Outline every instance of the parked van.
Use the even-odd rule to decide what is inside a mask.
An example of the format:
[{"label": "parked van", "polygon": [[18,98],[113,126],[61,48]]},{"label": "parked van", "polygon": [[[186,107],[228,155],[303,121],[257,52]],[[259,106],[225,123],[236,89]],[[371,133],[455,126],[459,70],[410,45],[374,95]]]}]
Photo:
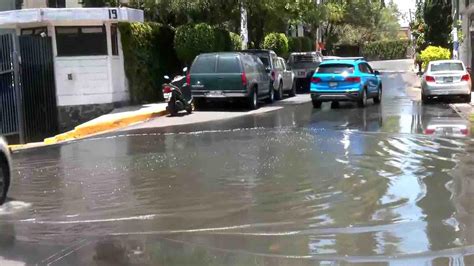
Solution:
[{"label": "parked van", "polygon": [[259,58],[253,55],[235,52],[226,52],[224,53],[210,53],[197,56],[192,65],[189,73],[187,79],[188,84],[190,85],[195,104],[199,108],[203,103],[205,99],[227,99],[236,98],[245,100],[250,109],[257,109],[259,105],[259,100],[266,99],[270,103],[274,101],[274,90],[270,89],[271,81],[264,65]]}]

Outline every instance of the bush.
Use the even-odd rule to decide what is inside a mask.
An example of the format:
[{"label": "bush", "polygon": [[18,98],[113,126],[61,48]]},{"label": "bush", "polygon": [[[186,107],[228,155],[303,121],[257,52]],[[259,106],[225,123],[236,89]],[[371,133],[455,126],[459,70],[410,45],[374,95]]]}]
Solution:
[{"label": "bush", "polygon": [[302,46],[301,45],[302,52],[308,52],[316,50],[314,49],[313,40],[311,38],[307,37],[299,37],[301,38],[301,42]]},{"label": "bush", "polygon": [[200,54],[214,51],[216,46],[215,30],[211,26],[204,23],[193,25],[187,25],[181,26],[177,28],[174,42],[174,46],[179,59],[187,64],[191,64],[195,57]]},{"label": "bush", "polygon": [[407,49],[409,45],[409,41],[405,40],[395,40],[393,41],[382,41],[372,42],[367,44],[363,46],[361,52],[363,56],[370,60],[385,60],[398,59],[402,59],[406,58],[407,54]]},{"label": "bush", "polygon": [[125,64],[124,65],[125,71],[128,81],[131,102],[135,104],[154,102],[163,100],[161,85],[163,82],[163,75],[176,73],[181,66],[173,49],[174,29],[157,23],[136,23],[120,22],[119,27]]},{"label": "bush", "polygon": [[289,51],[290,53],[297,52],[301,52],[302,50],[302,45],[301,38],[297,37],[290,37],[289,39],[288,37],[288,41]]},{"label": "bush", "polygon": [[215,41],[214,50],[215,52],[232,51],[233,49],[233,44],[231,39],[230,32],[224,29],[218,28],[214,28],[214,35]]},{"label": "bush", "polygon": [[282,56],[286,55],[288,52],[288,40],[285,34],[279,33],[270,33],[265,37],[263,45],[263,48],[266,49],[272,50],[279,55]]},{"label": "bush", "polygon": [[428,46],[426,49],[421,52],[420,57],[422,61],[423,65],[422,65],[424,70],[430,61],[450,59],[451,58],[451,54],[449,49],[444,48],[435,46]]},{"label": "bush", "polygon": [[232,44],[232,51],[240,51],[242,48],[242,41],[241,36],[235,33],[231,32],[229,33]]}]

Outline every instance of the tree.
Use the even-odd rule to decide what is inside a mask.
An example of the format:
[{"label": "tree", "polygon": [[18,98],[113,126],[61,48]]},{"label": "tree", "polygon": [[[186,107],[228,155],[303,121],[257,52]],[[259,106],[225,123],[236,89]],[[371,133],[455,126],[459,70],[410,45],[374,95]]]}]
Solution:
[{"label": "tree", "polygon": [[424,20],[426,24],[425,40],[427,44],[437,46],[448,48],[451,41],[451,33],[453,28],[452,5],[450,0],[426,0],[424,4]]}]

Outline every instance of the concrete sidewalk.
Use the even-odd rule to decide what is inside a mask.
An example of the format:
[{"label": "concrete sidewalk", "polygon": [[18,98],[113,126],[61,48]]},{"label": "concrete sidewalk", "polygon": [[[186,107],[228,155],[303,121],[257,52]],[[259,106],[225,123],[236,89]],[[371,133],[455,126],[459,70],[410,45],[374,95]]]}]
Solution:
[{"label": "concrete sidewalk", "polygon": [[109,114],[104,115],[78,126],[72,130],[46,139],[42,142],[32,143],[21,145],[10,145],[11,150],[18,150],[60,143],[104,133],[122,128],[157,117],[166,115],[167,113],[166,109],[167,103],[159,103],[157,104],[149,104],[141,106],[134,106],[119,108],[116,109]]}]

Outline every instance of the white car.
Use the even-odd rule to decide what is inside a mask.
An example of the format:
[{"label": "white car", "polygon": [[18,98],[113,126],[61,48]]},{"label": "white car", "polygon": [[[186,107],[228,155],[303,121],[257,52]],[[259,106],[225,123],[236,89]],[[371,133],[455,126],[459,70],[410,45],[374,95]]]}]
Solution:
[{"label": "white car", "polygon": [[456,60],[440,60],[430,62],[422,78],[422,101],[424,104],[429,102],[433,98],[438,97],[451,97],[455,96],[463,98],[465,102],[471,103],[471,77],[462,61]]},{"label": "white car", "polygon": [[8,191],[10,185],[11,169],[11,158],[9,149],[6,140],[2,137],[0,137],[0,192],[0,205],[4,203],[6,199]]},{"label": "white car", "polygon": [[295,76],[294,72],[289,69],[284,59],[280,57],[278,57],[278,62],[277,66],[280,70],[282,76],[283,88],[284,93],[288,93],[289,96],[292,97],[296,95],[296,86],[294,81],[295,77]]}]

